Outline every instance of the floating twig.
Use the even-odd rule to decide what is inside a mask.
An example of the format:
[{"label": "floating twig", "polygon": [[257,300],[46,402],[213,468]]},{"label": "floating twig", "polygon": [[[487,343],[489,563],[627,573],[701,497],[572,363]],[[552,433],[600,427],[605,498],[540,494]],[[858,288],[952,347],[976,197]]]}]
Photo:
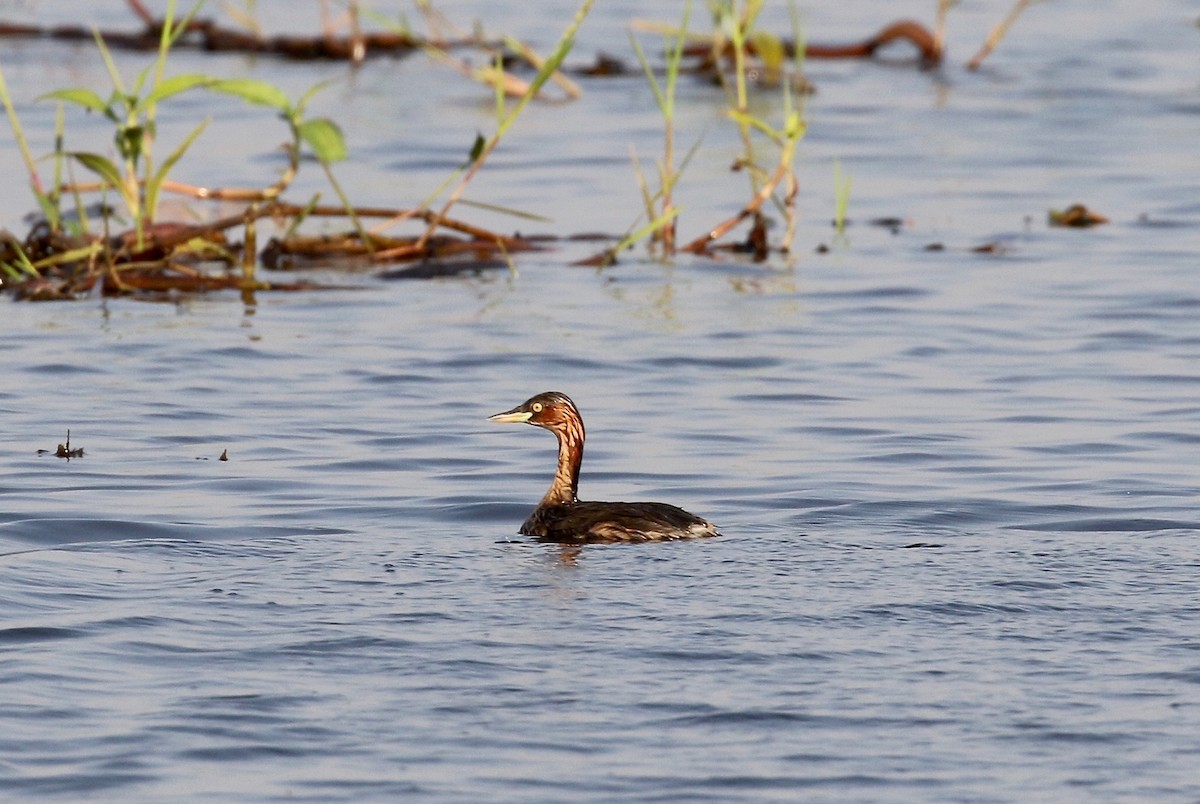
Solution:
[{"label": "floating twig", "polygon": [[[65,444],[59,443],[53,453],[55,457],[67,459],[83,457],[84,451],[82,447],[72,449],[70,442],[70,430],[68,429]],[[37,455],[51,454],[50,450],[41,449],[37,450]]]}]

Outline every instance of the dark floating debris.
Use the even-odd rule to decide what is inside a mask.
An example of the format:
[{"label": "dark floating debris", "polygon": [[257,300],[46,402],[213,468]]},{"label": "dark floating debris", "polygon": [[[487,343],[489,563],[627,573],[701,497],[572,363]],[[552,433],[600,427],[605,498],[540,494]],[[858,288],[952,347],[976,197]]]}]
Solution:
[{"label": "dark floating debris", "polygon": [[894,235],[899,233],[907,224],[906,220],[898,216],[890,216],[886,217],[873,218],[867,222],[871,226],[887,229]]},{"label": "dark floating debris", "polygon": [[[59,443],[53,453],[55,457],[67,459],[83,457],[84,451],[82,447],[72,449],[70,442],[70,430],[68,429],[65,444]],[[51,454],[51,450],[39,449],[36,454],[40,455]]]},{"label": "dark floating debris", "polygon": [[999,255],[1009,252],[1009,247],[998,241],[992,241],[973,247],[970,251],[974,253]]},{"label": "dark floating debris", "polygon": [[227,453],[227,450],[223,450],[221,454],[217,460],[224,462],[229,460]]},{"label": "dark floating debris", "polygon": [[579,74],[594,77],[610,77],[627,76],[637,74],[623,60],[600,51],[596,56],[594,64],[578,69]]},{"label": "dark floating debris", "polygon": [[1108,218],[1092,211],[1082,204],[1074,204],[1062,211],[1050,210],[1048,217],[1049,225],[1060,227],[1087,228],[1111,222]]}]

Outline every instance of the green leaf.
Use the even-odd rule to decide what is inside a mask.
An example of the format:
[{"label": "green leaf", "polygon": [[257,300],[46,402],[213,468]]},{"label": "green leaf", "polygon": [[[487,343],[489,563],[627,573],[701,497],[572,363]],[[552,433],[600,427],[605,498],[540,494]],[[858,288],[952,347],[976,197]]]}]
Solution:
[{"label": "green leaf", "polygon": [[146,186],[146,205],[147,217],[153,221],[156,214],[159,195],[161,187],[169,172],[195,140],[210,122],[210,118],[205,118],[166,159],[159,168]]},{"label": "green leaf", "polygon": [[629,32],[629,38],[636,55],[654,95],[661,114],[669,120],[671,116],[671,109],[668,105],[667,99],[660,85],[652,67],[639,42],[633,34]]},{"label": "green leaf", "polygon": [[485,137],[481,133],[477,133],[477,135],[469,153],[467,164],[469,165],[478,160],[483,151],[487,141]]},{"label": "green leaf", "polygon": [[150,74],[153,65],[148,65],[139,72],[136,78],[132,88],[129,94],[134,103],[136,103],[136,99],[140,94],[145,83]]},{"label": "green leaf", "polygon": [[[40,275],[19,243],[15,242],[11,244],[17,253],[17,266],[25,273],[34,278],[38,278]],[[6,262],[6,270],[14,280],[19,279],[19,274],[13,275],[12,269],[8,267]]]},{"label": "green leaf", "polygon": [[554,50],[544,62],[530,83],[528,88],[508,115],[499,123],[494,139],[499,140],[513,124],[524,108],[540,91],[542,87],[557,70],[573,47],[577,32],[593,6],[595,0],[585,0],[559,39]]},{"label": "green leaf", "polygon": [[806,125],[799,112],[791,111],[787,118],[784,131],[786,137],[791,140],[797,140],[804,136],[806,129]]},{"label": "green leaf", "polygon": [[308,104],[314,96],[332,82],[332,79],[319,82],[308,89],[300,98],[294,107],[294,111],[297,117],[302,115]]},{"label": "green leaf", "polygon": [[215,81],[211,77],[199,74],[190,73],[175,76],[165,79],[156,85],[152,90],[139,104],[139,108],[145,108],[167,98],[197,87],[208,85]]},{"label": "green leaf", "polygon": [[104,113],[109,113],[109,105],[94,92],[85,88],[69,88],[54,91],[38,97],[37,100],[54,99],[76,104],[89,110]]},{"label": "green leaf", "polygon": [[749,113],[730,108],[726,110],[727,116],[741,127],[751,127],[756,129],[777,142],[781,140],[782,136],[761,119]]},{"label": "green leaf", "polygon": [[87,169],[97,174],[111,185],[117,188],[123,188],[123,180],[119,169],[113,162],[101,155],[88,152],[71,152],[66,155],[75,159]]},{"label": "green leaf", "polygon": [[145,137],[146,131],[144,126],[123,126],[118,129],[114,137],[115,144],[122,157],[129,160],[138,161],[144,153]]},{"label": "green leaf", "polygon": [[271,107],[286,113],[291,109],[290,100],[282,90],[271,84],[260,80],[243,78],[219,79],[208,85],[209,89],[233,95],[251,104]]},{"label": "green leaf", "polygon": [[312,150],[319,161],[328,164],[344,160],[348,155],[343,136],[339,127],[333,122],[327,118],[315,118],[301,122],[297,129],[297,134]]},{"label": "green leaf", "polygon": [[786,57],[785,47],[781,39],[768,31],[756,30],[751,33],[750,38],[756,52],[769,75],[777,75],[782,71]]}]

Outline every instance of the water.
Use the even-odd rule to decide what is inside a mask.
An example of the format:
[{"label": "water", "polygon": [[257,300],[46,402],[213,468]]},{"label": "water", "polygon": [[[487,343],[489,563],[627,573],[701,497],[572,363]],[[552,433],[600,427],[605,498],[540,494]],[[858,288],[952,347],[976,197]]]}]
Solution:
[{"label": "water", "polygon": [[[941,77],[880,64],[811,65],[819,86],[801,159],[803,220],[795,266],[680,260],[671,268],[631,258],[604,273],[566,266],[589,247],[569,246],[520,259],[518,277],[386,283],[355,276],[361,289],[260,297],[248,308],[234,297],[2,306],[0,416],[0,793],[11,799],[581,800],[1186,801],[1200,799],[1199,476],[1200,390],[1194,139],[1198,110],[1187,6],[1165,2],[1097,19],[1090,4],[1035,6],[980,76],[958,68],[976,41],[967,34]],[[585,86],[585,101],[532,115],[479,187],[478,198],[553,212],[555,232],[624,229],[637,202],[624,153],[656,154],[656,124],[644,87],[633,80]],[[396,203],[397,182],[444,175],[429,159],[457,157],[446,134],[486,128],[486,98],[436,69],[412,60],[374,64],[339,91],[360,149],[338,173],[363,203]],[[663,499],[713,519],[725,535],[700,543],[564,548],[530,543],[515,531],[550,479],[554,440],[533,428],[491,426],[484,418],[548,388],[573,394],[589,425],[582,491],[589,499]],[[722,173],[733,150],[709,88],[686,85],[685,120],[709,131],[683,191],[689,232],[727,215],[743,180]],[[377,100],[415,75],[442,82],[449,98],[422,127]],[[848,241],[832,239],[830,164],[839,155],[854,180]],[[1115,222],[1087,232],[1046,229],[1044,211],[1082,199]],[[214,121],[212,150],[232,149],[214,172],[262,173],[277,163],[261,155],[246,161],[234,129]],[[261,63],[265,76],[302,87],[330,68]],[[616,9],[580,41],[587,57],[631,15]],[[810,18],[840,37],[863,26],[826,8]],[[47,455],[69,430],[84,457],[67,461]],[[865,221],[884,214],[909,221],[896,236]],[[13,74],[33,67],[3,62],[15,95],[37,94]],[[16,222],[29,206],[10,193],[4,220]],[[999,256],[969,252],[991,240],[1007,247]],[[963,28],[991,20],[964,8]],[[85,64],[82,49],[51,71]]]}]

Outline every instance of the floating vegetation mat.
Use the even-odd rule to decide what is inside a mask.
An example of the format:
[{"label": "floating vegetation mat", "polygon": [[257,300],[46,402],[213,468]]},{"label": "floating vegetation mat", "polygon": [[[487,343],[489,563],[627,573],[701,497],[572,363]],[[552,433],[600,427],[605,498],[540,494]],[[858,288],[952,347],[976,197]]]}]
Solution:
[{"label": "floating vegetation mat", "polygon": [[[895,41],[905,42],[911,63],[923,69],[941,62],[945,2],[933,31],[910,19],[893,22],[861,42],[827,45],[802,42],[797,25],[787,38],[757,26],[762,0],[726,0],[709,4],[708,30],[689,30],[690,1],[678,25],[633,20],[632,33],[655,34],[663,41],[662,62],[649,60],[631,33],[637,66],[601,53],[594,63],[569,69],[563,62],[595,0],[583,0],[549,55],[540,54],[513,37],[460,32],[428,3],[417,4],[429,33],[422,34],[353,3],[316,36],[264,36],[236,14],[233,27],[199,15],[203,0],[180,17],[172,0],[160,18],[138,0],[125,0],[141,28],[98,31],[80,24],[49,28],[0,22],[0,36],[95,42],[113,89],[107,99],[87,88],[60,88],[41,97],[60,104],[53,151],[36,157],[28,144],[0,69],[0,94],[40,212],[24,237],[0,230],[0,291],[24,300],[64,300],[103,295],[147,297],[214,291],[301,291],[338,286],[328,273],[369,270],[386,279],[418,279],[470,275],[513,266],[516,254],[552,247],[558,236],[532,238],[481,229],[451,215],[470,183],[529,102],[545,100],[550,88],[561,103],[579,97],[581,90],[572,79],[644,73],[663,117],[664,152],[649,169],[633,158],[644,207],[626,233],[607,237],[600,251],[577,264],[606,266],[636,244],[644,244],[650,258],[667,262],[681,252],[702,257],[724,252],[758,263],[791,252],[796,225],[795,147],[806,131],[799,100],[812,89],[802,74],[805,58],[870,58]],[[356,207],[338,182],[333,167],[347,156],[341,130],[333,120],[308,115],[307,106],[320,84],[296,99],[260,79],[167,74],[168,56],[177,48],[273,55],[291,60],[348,60],[422,53],[487,87],[496,97],[496,127],[491,136],[478,135],[464,163],[417,209],[383,209]],[[175,182],[169,173],[208,124],[204,120],[177,143],[155,143],[157,115],[174,97],[187,92],[212,92],[273,111],[287,128],[287,168],[271,185],[256,189],[201,188]],[[695,150],[676,155],[674,121],[675,86],[683,74],[725,90],[715,94],[738,131],[745,150],[732,167],[750,178],[749,196],[731,200],[726,219],[698,229],[700,236],[679,241],[672,193]],[[66,147],[65,108],[101,115],[112,123],[115,153],[106,155]],[[163,221],[157,211],[164,192],[235,204],[239,212],[206,223]],[[316,162],[340,204],[292,203],[283,199],[300,168]],[[753,115],[748,91],[778,91],[784,100],[782,120],[765,120]],[[116,48],[155,53],[154,60],[131,80],[119,73],[110,51]],[[320,269],[323,278],[276,281],[281,273]],[[849,182],[838,198],[836,225],[842,229]],[[486,57],[481,68],[454,54],[465,49]],[[305,229],[315,219],[336,220],[335,231]],[[258,226],[268,220],[279,233],[259,243]],[[403,223],[420,231],[410,237],[389,233]],[[77,167],[96,181],[77,181]],[[376,22],[383,30],[368,31],[363,20]]]}]

